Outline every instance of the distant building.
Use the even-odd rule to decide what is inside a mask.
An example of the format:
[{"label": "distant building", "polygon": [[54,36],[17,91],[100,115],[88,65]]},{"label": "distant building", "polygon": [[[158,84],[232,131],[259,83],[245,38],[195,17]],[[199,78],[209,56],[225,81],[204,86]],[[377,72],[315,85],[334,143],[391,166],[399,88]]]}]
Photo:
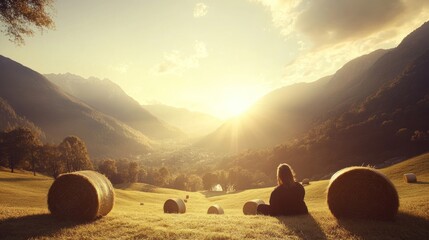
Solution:
[{"label": "distant building", "polygon": [[219,192],[223,191],[223,189],[221,185],[219,184],[215,185],[211,188],[211,191]]}]

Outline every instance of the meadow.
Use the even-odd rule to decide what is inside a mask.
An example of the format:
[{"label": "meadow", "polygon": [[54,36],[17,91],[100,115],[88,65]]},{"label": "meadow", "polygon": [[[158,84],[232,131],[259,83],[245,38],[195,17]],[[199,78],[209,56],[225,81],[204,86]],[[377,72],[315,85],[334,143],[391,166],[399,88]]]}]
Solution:
[{"label": "meadow", "polygon": [[[305,187],[306,193],[305,198],[310,214],[302,216],[274,217],[260,216],[245,216],[242,212],[242,205],[248,200],[259,198],[267,202],[273,188],[254,189],[232,193],[204,192],[188,192],[157,187],[145,184],[124,184],[115,186],[116,197],[114,209],[107,216],[92,222],[80,223],[69,221],[60,221],[52,217],[47,210],[47,192],[54,179],[44,176],[34,176],[28,172],[9,173],[6,169],[0,169],[0,239],[429,239],[429,154],[424,154],[381,170],[391,179],[398,191],[400,199],[400,207],[396,220],[391,222],[360,220],[338,220],[331,214],[326,203],[327,180],[312,182]],[[189,194],[186,214],[163,214],[163,204],[166,199],[173,197],[185,198]],[[206,215],[207,209],[211,204],[220,204],[224,209],[225,215]],[[402,175],[409,172],[416,173],[419,183],[409,184],[404,182]]]}]

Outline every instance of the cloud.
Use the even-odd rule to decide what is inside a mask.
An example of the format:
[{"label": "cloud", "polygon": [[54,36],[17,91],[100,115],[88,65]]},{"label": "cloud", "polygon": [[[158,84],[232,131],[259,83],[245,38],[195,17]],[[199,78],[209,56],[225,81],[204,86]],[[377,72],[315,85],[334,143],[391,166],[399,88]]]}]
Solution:
[{"label": "cloud", "polygon": [[202,17],[206,15],[208,13],[208,9],[207,5],[206,5],[203,3],[197,3],[194,8],[193,12],[193,16],[196,18]]},{"label": "cloud", "polygon": [[191,69],[198,68],[200,64],[200,60],[208,57],[207,49],[205,43],[197,40],[194,44],[194,52],[186,57],[181,51],[175,50],[165,54],[162,62],[154,67],[153,71],[157,74],[175,74],[179,75],[186,71],[186,70]]},{"label": "cloud", "polygon": [[397,46],[404,37],[429,19],[429,1],[424,0],[313,0],[249,0],[259,2],[271,12],[273,23],[287,39],[292,39],[296,41],[299,47],[299,53],[295,60],[284,67],[282,86],[298,82],[308,82],[316,80],[324,76],[332,74],[347,62],[357,57],[381,48],[391,48]]},{"label": "cloud", "polygon": [[387,28],[396,28],[400,27],[426,10],[429,6],[429,1],[425,0],[319,0],[315,1],[307,0],[253,0],[261,3],[271,10],[274,24],[281,29],[282,33],[287,36],[294,35],[299,35],[306,38],[316,47],[324,46],[361,38],[369,36]]}]

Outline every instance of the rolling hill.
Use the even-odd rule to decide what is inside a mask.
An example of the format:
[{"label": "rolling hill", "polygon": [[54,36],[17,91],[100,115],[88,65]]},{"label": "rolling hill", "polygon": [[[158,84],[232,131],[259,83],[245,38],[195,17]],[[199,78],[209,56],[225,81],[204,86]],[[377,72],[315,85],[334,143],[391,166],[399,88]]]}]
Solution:
[{"label": "rolling hill", "polygon": [[113,117],[121,121],[135,129],[141,132],[145,135],[153,139],[162,139],[184,137],[185,134],[178,129],[164,122],[156,117],[145,109],[135,100],[126,94],[118,85],[107,79],[102,80],[94,77],[86,79],[77,75],[68,73],[66,74],[46,74],[45,77],[58,86],[67,93],[81,100],[92,107],[105,114]]},{"label": "rolling hill", "polygon": [[75,135],[81,138],[85,141],[91,156],[102,156],[121,157],[131,155],[147,153],[151,148],[150,141],[145,135],[112,117],[102,113],[78,99],[62,91],[40,74],[6,57],[0,56],[0,96],[10,107],[17,115],[30,121],[44,132],[48,142],[60,143],[67,135]]},{"label": "rolling hill", "polygon": [[[93,222],[79,224],[67,221],[59,221],[48,214],[46,203],[46,194],[53,180],[43,176],[33,176],[26,172],[12,174],[6,171],[0,171],[0,239],[56,239],[81,238],[102,239],[111,238],[164,239],[331,239],[426,239],[429,235],[429,194],[429,154],[424,154],[381,170],[392,180],[398,191],[400,199],[400,208],[396,221],[391,222],[356,220],[339,220],[333,217],[326,204],[326,189],[328,181],[316,181],[305,187],[306,193],[305,199],[310,215],[282,217],[246,216],[242,214],[242,206],[245,201],[258,198],[268,201],[272,188],[253,189],[230,194],[206,192],[185,192],[171,189],[159,188],[144,184],[133,184],[116,186],[116,195],[115,206],[109,215]],[[187,212],[181,215],[164,214],[162,208],[165,200],[172,197],[184,198],[186,194],[190,196],[187,206]],[[206,210],[212,204],[219,204],[225,209],[225,215],[207,215]],[[418,177],[418,183],[408,184],[403,182],[402,174],[413,171]]]}]

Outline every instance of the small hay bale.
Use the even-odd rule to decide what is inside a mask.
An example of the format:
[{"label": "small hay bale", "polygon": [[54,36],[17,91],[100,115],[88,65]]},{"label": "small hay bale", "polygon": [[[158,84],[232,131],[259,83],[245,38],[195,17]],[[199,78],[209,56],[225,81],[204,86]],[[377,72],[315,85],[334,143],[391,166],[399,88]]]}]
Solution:
[{"label": "small hay bale", "polygon": [[407,183],[415,183],[417,182],[417,178],[415,174],[413,173],[407,173],[405,174],[404,175],[404,181]]},{"label": "small hay bale", "polygon": [[182,214],[186,212],[186,207],[185,203],[182,199],[176,198],[170,198],[172,199],[168,199],[164,204],[164,213],[180,213]]},{"label": "small hay bale", "polygon": [[144,205],[143,201],[142,203],[141,201],[140,205]]},{"label": "small hay bale", "polygon": [[246,215],[256,215],[257,213],[257,209],[258,205],[263,204],[265,204],[263,200],[259,199],[255,199],[246,202],[243,207],[243,213]]},{"label": "small hay bale", "polygon": [[108,214],[113,209],[115,195],[113,187],[110,181],[103,175],[94,171],[77,171],[77,172],[62,174],[58,176],[58,177],[51,186],[48,193],[48,207],[50,212],[58,218],[82,221],[89,221]]},{"label": "small hay bale", "polygon": [[186,199],[189,199],[189,195],[186,195]]},{"label": "small hay bale", "polygon": [[395,187],[389,179],[383,174],[373,168],[365,167],[350,167],[341,170],[335,173],[330,180],[327,193],[327,202],[330,210],[336,218],[356,218],[382,220],[393,220],[398,212],[399,202],[398,194]]},{"label": "small hay bale", "polygon": [[207,214],[224,214],[224,212],[223,208],[216,204],[211,206],[208,209]]},{"label": "small hay bale", "polygon": [[302,181],[302,185],[309,185],[310,184],[310,180],[308,178],[304,178]]},{"label": "small hay bale", "polygon": [[186,198],[184,201],[186,204],[188,202]]}]

